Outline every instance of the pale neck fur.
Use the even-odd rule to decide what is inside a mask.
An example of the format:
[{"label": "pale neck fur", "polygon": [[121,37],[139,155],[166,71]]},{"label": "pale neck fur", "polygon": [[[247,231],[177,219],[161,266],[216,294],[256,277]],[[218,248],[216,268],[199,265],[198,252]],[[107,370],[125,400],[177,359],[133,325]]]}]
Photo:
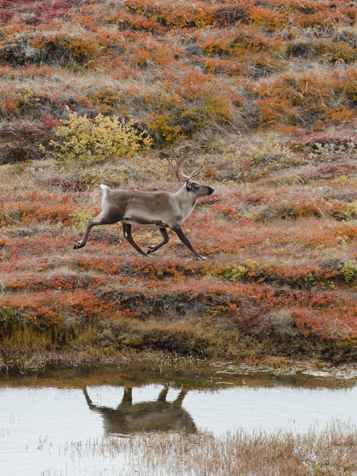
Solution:
[{"label": "pale neck fur", "polygon": [[189,216],[197,201],[197,198],[191,197],[189,193],[186,188],[185,184],[179,191],[174,194],[173,195],[174,200],[177,204],[177,205],[181,212],[184,218],[186,218]]}]

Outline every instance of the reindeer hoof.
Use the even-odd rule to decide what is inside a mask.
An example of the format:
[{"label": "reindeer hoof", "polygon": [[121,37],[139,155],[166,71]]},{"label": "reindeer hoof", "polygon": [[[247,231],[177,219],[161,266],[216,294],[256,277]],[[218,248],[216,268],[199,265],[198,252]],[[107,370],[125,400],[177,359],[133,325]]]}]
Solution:
[{"label": "reindeer hoof", "polygon": [[146,253],[147,255],[151,254],[154,250],[154,246],[150,246],[147,252]]},{"label": "reindeer hoof", "polygon": [[197,255],[199,256],[196,256],[196,260],[207,260],[207,258],[201,255]]},{"label": "reindeer hoof", "polygon": [[84,246],[84,245],[81,244],[81,242],[79,242],[75,245],[74,245],[73,249],[78,249]]}]

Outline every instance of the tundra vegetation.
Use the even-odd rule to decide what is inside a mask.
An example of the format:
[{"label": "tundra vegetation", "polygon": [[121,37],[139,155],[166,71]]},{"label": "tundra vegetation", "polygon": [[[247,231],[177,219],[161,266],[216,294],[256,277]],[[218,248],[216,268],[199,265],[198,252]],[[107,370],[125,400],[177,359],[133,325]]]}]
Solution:
[{"label": "tundra vegetation", "polygon": [[[72,462],[84,458],[92,458],[94,467],[99,458],[110,458],[111,463],[116,460],[125,462],[125,467],[120,468],[120,474],[127,476],[139,471],[144,476],[159,476],[163,475],[174,476],[180,472],[191,475],[211,475],[224,476],[228,474],[234,476],[249,476],[253,474],[261,474],[286,476],[293,474],[298,476],[325,475],[354,475],[356,466],[356,427],[352,425],[344,425],[335,423],[323,430],[311,429],[307,434],[297,435],[291,431],[276,430],[272,432],[249,432],[241,430],[215,437],[207,432],[200,432],[196,434],[150,433],[121,438],[113,436],[101,440],[89,439],[84,443],[73,441],[62,449],[62,454],[71,456]],[[50,476],[55,475],[56,471],[52,469],[45,473]],[[40,451],[48,449],[44,444]],[[99,470],[92,474],[103,474]],[[79,475],[86,474],[80,469]]]},{"label": "tundra vegetation", "polygon": [[[292,359],[309,359],[331,363],[356,362],[357,316],[357,151],[357,6],[352,2],[299,1],[295,0],[237,1],[96,0],[10,1],[0,1],[0,190],[0,364],[2,370],[38,368],[57,363],[77,363],[95,359],[102,361],[162,352],[205,359],[218,359],[286,365]],[[215,193],[202,199],[183,227],[197,251],[209,259],[197,263],[174,238],[151,258],[140,257],[122,238],[119,225],[94,228],[86,247],[79,251],[71,249],[82,235],[88,219],[100,213],[100,182],[114,189],[178,191],[179,185],[168,175],[166,158],[170,157],[173,149],[190,153],[189,168],[205,165],[198,182],[214,187]],[[155,231],[137,228],[134,239],[143,247],[153,246],[163,238]]]}]

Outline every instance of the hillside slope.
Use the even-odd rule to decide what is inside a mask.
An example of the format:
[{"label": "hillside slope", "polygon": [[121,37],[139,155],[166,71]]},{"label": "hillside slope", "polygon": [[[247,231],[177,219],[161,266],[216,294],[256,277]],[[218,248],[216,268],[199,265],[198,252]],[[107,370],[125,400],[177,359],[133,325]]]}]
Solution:
[{"label": "hillside slope", "polygon": [[[357,314],[357,260],[356,109],[357,104],[356,25],[357,6],[350,2],[208,1],[97,1],[86,2],[63,0],[0,2],[0,96],[0,296],[1,368],[21,367],[37,353],[38,362],[64,355],[74,358],[113,358],[160,350],[203,358],[245,360],[252,363],[267,359],[315,357],[336,363],[356,360]],[[171,242],[150,258],[141,258],[123,239],[120,225],[93,229],[87,247],[73,251],[88,219],[100,211],[100,183],[122,188],[177,191],[178,187],[165,168],[172,148],[189,151],[188,170],[198,162],[206,166],[199,180],[213,186],[217,192],[201,201],[184,226],[196,249],[209,259],[197,263],[187,249],[171,235]],[[72,112],[89,118],[118,116],[127,122],[133,118],[137,131],[152,138],[152,148],[130,158],[109,156],[100,161],[59,160],[50,142]],[[162,238],[155,232],[136,228],[136,239],[144,249]]]}]

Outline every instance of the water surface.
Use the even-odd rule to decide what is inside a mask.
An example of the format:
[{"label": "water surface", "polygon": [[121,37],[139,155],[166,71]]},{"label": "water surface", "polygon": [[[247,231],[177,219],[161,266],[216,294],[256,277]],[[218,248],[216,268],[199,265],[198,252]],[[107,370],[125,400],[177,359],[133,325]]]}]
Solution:
[{"label": "water surface", "polygon": [[181,431],[194,434],[199,430],[208,430],[215,435],[243,428],[249,431],[287,429],[297,432],[306,432],[314,425],[322,429],[334,420],[357,424],[357,386],[303,376],[281,377],[270,375],[257,375],[197,374],[193,371],[165,375],[155,372],[130,372],[130,370],[117,369],[107,374],[101,370],[95,375],[88,373],[84,375],[65,372],[39,378],[3,379],[0,383],[0,467],[4,475],[52,475],[111,474],[126,462],[116,458],[114,462],[104,454],[102,460],[96,456],[94,463],[90,455],[75,457],[70,450],[71,444],[82,445],[115,435],[121,439],[140,432]]}]

